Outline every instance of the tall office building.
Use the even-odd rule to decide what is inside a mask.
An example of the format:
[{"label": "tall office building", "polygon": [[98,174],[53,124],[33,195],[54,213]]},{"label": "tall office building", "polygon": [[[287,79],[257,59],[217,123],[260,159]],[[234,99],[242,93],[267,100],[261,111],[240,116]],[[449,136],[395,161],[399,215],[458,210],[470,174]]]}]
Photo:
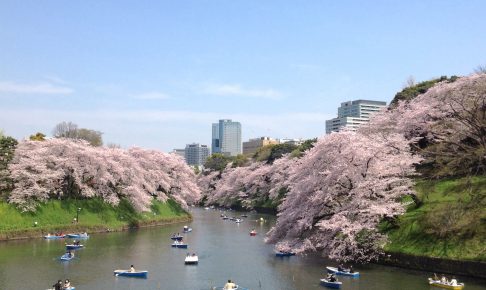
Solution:
[{"label": "tall office building", "polygon": [[190,165],[200,166],[204,164],[206,160],[209,156],[209,149],[207,145],[202,145],[197,143],[193,143],[191,144],[187,144],[185,148],[185,159],[187,164]]},{"label": "tall office building", "polygon": [[231,156],[235,156],[242,153],[241,136],[241,124],[238,122],[234,122],[229,119],[223,119],[216,123],[212,123],[212,153],[220,153]]},{"label": "tall office building", "polygon": [[356,100],[342,103],[338,110],[338,117],[326,121],[326,134],[339,131],[343,127],[349,128],[350,130],[354,131],[361,125],[365,123],[369,122],[371,115],[379,111],[386,106],[386,102],[379,101],[365,100]]}]

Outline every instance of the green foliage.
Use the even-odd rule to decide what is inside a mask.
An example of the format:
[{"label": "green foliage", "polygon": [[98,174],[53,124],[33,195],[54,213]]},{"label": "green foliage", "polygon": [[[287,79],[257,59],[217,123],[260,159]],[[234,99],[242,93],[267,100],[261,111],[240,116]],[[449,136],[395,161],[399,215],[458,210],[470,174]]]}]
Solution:
[{"label": "green foliage", "polygon": [[446,76],[442,76],[439,78],[422,82],[415,85],[404,88],[402,91],[397,93],[394,98],[390,104],[391,107],[396,106],[400,100],[410,100],[421,94],[426,92],[437,83],[442,81],[453,82],[459,77],[455,76],[452,76],[449,78]]},{"label": "green foliage", "polygon": [[245,166],[247,165],[249,161],[247,157],[246,156],[242,154],[238,154],[237,156],[232,158],[232,167],[240,167]]},{"label": "green foliage", "polygon": [[229,156],[219,153],[215,153],[208,157],[208,158],[204,164],[205,169],[209,169],[212,171],[223,171],[229,163],[232,163],[232,167],[237,167],[246,166],[249,162],[248,158],[244,155],[240,154],[236,156]]},{"label": "green foliage", "polygon": [[204,164],[204,167],[213,171],[222,171],[226,168],[227,164],[231,162],[231,157],[229,156],[224,155],[220,153],[215,153],[208,157],[208,158]]},{"label": "green foliage", "polygon": [[34,135],[30,135],[29,140],[34,141],[45,141],[45,139],[46,135],[42,133],[38,132]]},{"label": "green foliage", "polygon": [[102,132],[94,130],[82,128],[81,128],[77,130],[77,138],[80,139],[88,141],[92,146],[102,146],[103,144],[102,136]]},{"label": "green foliage", "polygon": [[486,197],[486,176],[477,176],[479,177],[442,180],[429,180],[419,181],[416,186],[417,194],[422,202],[421,206],[410,205],[406,213],[399,218],[397,226],[393,227],[386,221],[381,226],[382,231],[388,234],[390,242],[386,247],[387,252],[400,252],[414,255],[447,258],[451,259],[486,260],[486,250],[484,246],[486,241]]},{"label": "green foliage", "polygon": [[258,149],[256,153],[253,155],[253,159],[256,161],[260,162],[267,161],[269,158],[271,154],[272,147],[276,145],[277,144],[271,144],[262,147]]},{"label": "green foliage", "polygon": [[[140,213],[134,210],[132,205],[127,201],[121,201],[118,206],[112,206],[104,202],[101,199],[96,198],[92,199],[80,200],[69,199],[67,200],[51,200],[38,206],[36,212],[21,212],[14,206],[5,202],[0,202],[0,238],[8,236],[14,236],[22,232],[40,232],[44,233],[70,229],[87,230],[100,230],[105,229],[118,230],[126,226],[135,227],[145,224],[176,220],[189,218],[189,216],[174,200],[168,200],[166,203],[154,200],[151,206],[151,212],[144,212]],[[78,207],[82,209],[79,214],[79,223],[75,224],[71,223],[76,215]],[[39,223],[34,228],[34,222]]]}]

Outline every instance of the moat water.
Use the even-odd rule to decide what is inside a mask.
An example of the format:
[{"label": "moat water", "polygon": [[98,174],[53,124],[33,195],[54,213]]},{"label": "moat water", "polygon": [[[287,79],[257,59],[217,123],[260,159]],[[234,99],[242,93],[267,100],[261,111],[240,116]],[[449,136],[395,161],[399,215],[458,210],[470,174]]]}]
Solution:
[{"label": "moat water", "polygon": [[[36,239],[32,240],[0,242],[0,290],[29,289],[48,289],[59,279],[70,279],[77,290],[93,289],[159,289],[176,290],[181,289],[200,290],[223,285],[227,279],[231,279],[243,287],[255,290],[296,290],[327,289],[319,284],[319,279],[325,276],[325,266],[336,264],[320,257],[311,256],[279,258],[275,256],[272,245],[264,244],[264,235],[275,222],[275,217],[261,214],[251,214],[240,224],[220,219],[220,211],[195,208],[191,211],[195,220],[186,224],[194,230],[185,235],[190,248],[186,249],[171,248],[170,234],[182,231],[183,224],[178,224],[114,233],[92,234],[89,240],[82,241],[86,248],[76,251],[76,258],[68,262],[62,262],[58,259],[65,251],[65,241]],[[339,277],[343,284],[341,289],[360,290],[402,290],[441,289],[428,286],[427,281],[430,273],[376,265],[368,265],[354,268],[362,274],[360,278]],[[113,276],[113,270],[129,268],[132,263],[136,269],[149,270],[148,279],[138,279]],[[458,277],[459,281],[467,283],[465,289],[472,290],[486,289],[485,281],[464,277]],[[199,264],[195,266],[184,266],[184,259],[187,252],[199,254]],[[257,237],[250,237],[249,231],[254,228],[258,231]],[[243,213],[229,212],[228,215],[238,216]],[[266,222],[257,222],[262,216]]]}]

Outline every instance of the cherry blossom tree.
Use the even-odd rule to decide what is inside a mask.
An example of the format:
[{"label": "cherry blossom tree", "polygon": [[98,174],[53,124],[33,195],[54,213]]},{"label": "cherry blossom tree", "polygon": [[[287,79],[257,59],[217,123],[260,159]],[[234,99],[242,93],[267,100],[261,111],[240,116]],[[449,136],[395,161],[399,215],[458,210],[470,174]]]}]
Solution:
[{"label": "cherry blossom tree", "polygon": [[375,116],[368,126],[364,127],[361,131],[368,131],[387,130],[401,133],[411,140],[416,150],[426,158],[426,163],[435,168],[434,173],[436,177],[447,175],[468,175],[485,174],[486,167],[486,74],[476,74],[466,77],[461,77],[453,82],[445,81],[437,84],[425,93],[409,101],[400,101],[395,108]]},{"label": "cherry blossom tree", "polygon": [[366,262],[378,257],[386,238],[376,230],[377,225],[384,217],[400,215],[404,210],[400,197],[412,192],[412,181],[408,177],[414,174],[414,164],[419,162],[420,158],[411,154],[408,141],[400,134],[384,131],[366,134],[345,131],[328,135],[319,140],[315,146],[302,157],[296,165],[290,168],[290,176],[286,182],[289,192],[280,206],[276,225],[268,234],[267,242],[277,243],[276,248],[283,250],[291,249],[300,253],[308,251],[319,251],[324,255],[337,260]]},{"label": "cherry blossom tree", "polygon": [[202,176],[199,179],[199,183],[203,192],[207,194],[206,204],[218,204],[222,206],[231,206],[237,204],[247,208],[251,208],[268,200],[272,200],[277,201],[282,198],[282,192],[286,191],[284,182],[288,176],[289,168],[296,162],[296,158],[292,158],[288,155],[282,158],[277,159],[271,164],[264,162],[254,162],[247,166],[241,167],[234,167],[230,164],[220,173],[216,171],[203,172]]},{"label": "cherry blossom tree", "polygon": [[117,148],[95,147],[91,146],[85,141],[60,138],[42,142],[28,141],[23,141],[18,144],[14,157],[9,167],[15,187],[9,197],[9,202],[13,203],[25,210],[34,210],[38,202],[42,202],[52,198],[60,198],[73,196],[85,198],[98,197],[111,204],[116,205],[123,198],[128,199],[137,211],[145,211],[149,209],[151,203],[154,198],[164,202],[171,197],[184,207],[189,203],[194,203],[199,199],[200,193],[193,171],[179,158],[173,155],[157,151],[134,148],[127,150]]}]

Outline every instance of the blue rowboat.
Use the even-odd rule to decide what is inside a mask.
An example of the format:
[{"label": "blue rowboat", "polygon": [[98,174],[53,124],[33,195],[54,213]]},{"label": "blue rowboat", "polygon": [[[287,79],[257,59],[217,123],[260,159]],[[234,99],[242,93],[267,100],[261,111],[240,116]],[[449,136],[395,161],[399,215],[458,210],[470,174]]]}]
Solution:
[{"label": "blue rowboat", "polygon": [[183,236],[173,236],[172,235],[171,240],[175,240],[180,241],[183,239]]},{"label": "blue rowboat", "polygon": [[65,235],[48,235],[44,236],[44,239],[60,239],[65,238]]},{"label": "blue rowboat", "polygon": [[136,271],[132,272],[129,270],[114,270],[114,275],[117,276],[131,277],[138,278],[147,278],[148,272],[149,271]]},{"label": "blue rowboat", "polygon": [[[63,290],[74,290],[77,288],[73,287],[69,287],[67,288],[63,288]],[[46,289],[49,290],[56,290],[52,288],[48,288],[50,289]]]},{"label": "blue rowboat", "polygon": [[322,285],[329,288],[339,289],[341,287],[342,283],[343,282],[334,281],[336,282],[331,282],[326,279],[320,279]]},{"label": "blue rowboat", "polygon": [[354,277],[358,277],[360,276],[359,272],[350,272],[349,270],[339,271],[338,268],[327,266],[329,267],[326,267],[328,273],[333,273],[337,275],[347,276]]},{"label": "blue rowboat", "polygon": [[89,237],[89,235],[85,234],[68,234],[66,235],[68,238],[79,239],[88,239]]},{"label": "blue rowboat", "polygon": [[180,243],[174,243],[170,246],[173,247],[178,248],[182,248],[186,249],[188,248],[188,244]]},{"label": "blue rowboat", "polygon": [[279,257],[286,257],[293,256],[296,254],[293,252],[286,252],[278,251],[280,252],[276,252],[276,256]]},{"label": "blue rowboat", "polygon": [[67,250],[75,250],[80,249],[84,247],[84,245],[77,245],[71,244],[67,244],[66,247]]},{"label": "blue rowboat", "polygon": [[60,260],[65,261],[69,261],[73,259],[75,257],[72,255],[68,255],[70,254],[66,253],[60,257]]}]

